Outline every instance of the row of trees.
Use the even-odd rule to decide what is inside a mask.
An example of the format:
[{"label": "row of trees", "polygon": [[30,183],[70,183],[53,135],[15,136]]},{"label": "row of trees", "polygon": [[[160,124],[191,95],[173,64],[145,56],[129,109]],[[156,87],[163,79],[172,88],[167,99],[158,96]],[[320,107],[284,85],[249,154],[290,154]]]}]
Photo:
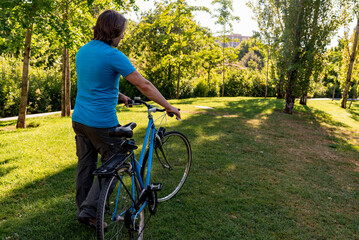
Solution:
[{"label": "row of trees", "polygon": [[[296,97],[301,97],[300,103],[305,105],[311,81],[315,81],[323,71],[326,48],[339,27],[351,22],[352,17],[358,15],[356,0],[345,0],[341,1],[329,0],[291,0],[287,1],[267,0],[256,0],[250,4],[258,21],[260,32],[260,38],[267,49],[267,58],[271,60],[276,67],[276,71],[280,79],[280,83],[285,91],[286,106],[283,112],[292,113],[294,102]],[[357,46],[358,25],[352,47],[353,48],[347,73],[346,85],[343,94],[342,107],[346,109],[346,104],[349,88],[352,84],[351,77]],[[279,90],[278,94],[280,97],[283,93]]]},{"label": "row of trees", "polygon": [[[315,94],[314,86],[319,82],[333,88],[333,94],[340,89],[344,90],[343,96],[347,96],[346,81],[341,80],[344,72],[352,72],[347,56],[355,54],[356,46],[348,55],[351,39],[345,36],[336,48],[327,50],[327,46],[339,27],[345,23],[355,10],[353,3],[347,0],[344,5],[335,5],[337,1],[311,0],[292,0],[288,1],[264,0],[253,1],[251,6],[257,18],[260,29],[257,38],[242,42],[237,48],[225,48],[223,43],[228,41],[225,36],[231,31],[231,21],[239,21],[238,17],[232,16],[232,0],[212,0],[218,7],[213,16],[222,27],[220,36],[216,37],[207,29],[200,26],[194,21],[193,11],[209,11],[204,7],[191,7],[183,0],[156,2],[154,9],[141,14],[141,21],[137,23],[130,21],[126,33],[126,37],[119,47],[132,61],[140,72],[151,81],[169,98],[180,98],[198,96],[275,96],[286,99],[285,113],[292,113],[295,97],[301,97],[301,103],[305,105],[307,96]],[[61,109],[63,116],[70,116],[71,101],[76,85],[76,73],[73,62],[78,48],[90,40],[92,33],[91,29],[99,13],[105,9],[112,8],[125,11],[138,9],[133,1],[87,0],[26,0],[6,1],[0,2],[0,50],[5,59],[18,59],[23,57],[22,88],[18,123],[16,127],[25,127],[26,108],[30,104],[27,97],[29,86],[29,66],[48,72],[62,71]],[[120,81],[121,90],[131,96],[140,94],[125,81]],[[51,98],[55,96],[52,89],[46,97]],[[53,107],[48,106],[41,109],[57,110]],[[40,89],[36,89],[37,93],[30,97],[39,95]],[[41,78],[39,73],[34,79]],[[342,85],[337,87],[338,80]],[[46,74],[46,80],[51,75]],[[58,81],[55,76],[52,81]],[[353,36],[353,43],[357,37]],[[349,86],[353,85],[349,79]]]},{"label": "row of trees", "polygon": [[[0,48],[2,53],[7,53],[19,57],[23,54],[23,65],[21,91],[21,96],[17,126],[19,128],[26,128],[25,122],[28,102],[29,76],[30,61],[35,58],[37,64],[42,64],[47,67],[52,67],[59,59],[62,63],[62,83],[61,106],[62,116],[70,116],[71,106],[71,101],[70,97],[71,89],[71,68],[70,61],[71,57],[82,44],[87,41],[96,17],[102,9],[108,8],[127,9],[134,5],[134,1],[84,0],[4,0],[0,2],[0,18],[1,22],[0,29]],[[24,40],[24,44],[20,44]]]}]

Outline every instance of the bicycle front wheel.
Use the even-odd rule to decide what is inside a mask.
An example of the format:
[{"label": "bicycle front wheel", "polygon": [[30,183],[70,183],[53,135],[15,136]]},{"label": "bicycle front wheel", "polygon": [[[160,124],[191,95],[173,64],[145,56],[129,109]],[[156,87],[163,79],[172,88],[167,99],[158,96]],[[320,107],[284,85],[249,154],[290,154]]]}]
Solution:
[{"label": "bicycle front wheel", "polygon": [[[136,239],[143,240],[144,218],[144,210],[134,218],[133,213],[133,197],[136,198],[140,190],[138,181],[136,176],[134,176],[134,181],[132,181],[131,176],[127,173],[121,173],[122,183],[115,177],[103,179],[102,188],[99,198],[96,222],[96,234],[98,240],[119,239]],[[131,196],[134,192],[135,196]]]},{"label": "bicycle front wheel", "polygon": [[166,201],[175,196],[180,191],[188,176],[190,169],[192,158],[192,153],[190,144],[187,138],[182,133],[175,131],[171,131],[165,133],[160,142],[158,139],[155,145],[151,171],[151,182],[158,183],[162,183],[162,190],[158,192],[158,202]]}]

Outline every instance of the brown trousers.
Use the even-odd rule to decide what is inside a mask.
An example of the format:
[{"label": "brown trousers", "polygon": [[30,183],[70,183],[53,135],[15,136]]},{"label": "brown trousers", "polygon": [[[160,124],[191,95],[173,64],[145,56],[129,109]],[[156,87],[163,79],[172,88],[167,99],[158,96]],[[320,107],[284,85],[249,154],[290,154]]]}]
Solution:
[{"label": "brown trousers", "polygon": [[93,172],[97,169],[98,155],[101,154],[101,161],[104,162],[115,153],[115,144],[120,142],[121,138],[108,136],[108,130],[111,128],[94,128],[72,121],[73,129],[76,135],[75,137],[76,141],[76,153],[78,158],[78,162],[76,176],[76,196],[77,212],[76,214],[77,218],[81,217],[96,218],[97,206],[100,190],[100,183],[97,178],[94,180]]}]

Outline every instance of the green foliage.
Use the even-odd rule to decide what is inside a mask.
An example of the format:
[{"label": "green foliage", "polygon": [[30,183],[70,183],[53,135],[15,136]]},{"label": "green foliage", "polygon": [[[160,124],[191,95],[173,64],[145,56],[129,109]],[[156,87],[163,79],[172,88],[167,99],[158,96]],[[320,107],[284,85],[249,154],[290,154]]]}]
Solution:
[{"label": "green foliage", "polygon": [[[290,8],[292,1],[281,4],[273,0],[257,0],[254,10],[259,19],[260,33],[258,39],[253,38],[241,42],[238,48],[222,48],[209,30],[198,26],[193,17],[193,11],[209,11],[204,7],[191,7],[183,0],[158,2],[153,10],[142,13],[142,20],[138,23],[130,21],[127,28],[125,38],[121,43],[119,49],[129,57],[137,69],[159,89],[166,98],[181,98],[213,96],[219,96],[223,82],[225,86],[224,96],[264,96],[267,65],[269,71],[268,96],[274,96],[287,85],[288,70],[298,69],[296,94],[307,92],[308,96],[331,96],[336,82],[342,80],[347,55],[348,41],[341,40],[339,48],[324,53],[323,48],[333,28],[338,26],[342,16],[333,20],[333,25],[328,27],[327,17],[336,15],[331,6],[322,6],[323,2],[318,0],[313,6],[317,13],[308,8],[303,18],[311,18],[303,26],[304,30],[301,38],[300,63],[293,64],[287,59],[294,52],[285,52],[291,49],[292,40],[284,41],[292,32],[284,29],[293,19],[285,23],[283,13],[291,15],[297,8]],[[46,0],[21,1],[0,1],[0,52],[3,56],[1,66],[3,70],[0,74],[0,108],[1,116],[10,116],[17,115],[21,79],[23,47],[26,27],[34,22],[31,50],[31,59],[28,112],[38,112],[59,110],[61,86],[61,65],[63,47],[70,48],[72,87],[72,107],[74,104],[76,85],[75,56],[78,49],[92,37],[92,28],[98,15],[106,8],[125,10],[136,9],[134,1],[88,0],[71,1],[63,0]],[[213,15],[223,27],[223,33],[228,31],[232,22],[239,19],[232,16],[233,1],[223,0],[211,1],[217,8]],[[122,78],[119,89],[128,96],[143,96],[137,89]],[[340,96],[341,87],[337,83],[336,96]],[[318,22],[315,26],[314,14],[318,14]],[[227,79],[222,79],[224,69]],[[243,65],[246,69],[240,69],[239,64]],[[325,16],[326,10],[329,15]]]},{"label": "green foliage", "polygon": [[15,116],[18,112],[19,104],[20,100],[21,80],[21,73],[22,69],[21,62],[15,58],[10,56],[5,56],[0,56],[0,70],[1,68],[0,75],[0,117],[11,116]]},{"label": "green foliage", "polygon": [[[216,5],[219,7],[214,11],[216,12],[213,16],[216,20],[216,24],[218,24],[222,26],[223,27],[222,31],[222,35],[226,35],[227,32],[231,32],[232,28],[232,22],[234,21],[238,21],[241,19],[237,16],[232,15],[233,7],[233,1],[231,0],[212,0],[212,4]],[[230,28],[226,29],[226,27],[227,26]]]},{"label": "green foliage", "polygon": [[347,19],[345,15],[345,6],[337,1],[329,1],[319,0],[315,1],[307,0],[279,2],[272,0],[256,0],[250,4],[258,20],[260,32],[259,35],[268,50],[275,59],[277,63],[278,74],[284,81],[284,86],[286,90],[286,100],[287,98],[286,112],[290,113],[294,102],[294,97],[307,96],[311,83],[312,79],[316,80],[323,70],[323,60],[326,47],[330,42],[332,37],[340,26],[344,24]]},{"label": "green foliage", "polygon": [[[57,111],[61,110],[61,86],[62,82],[59,67],[55,67],[44,69],[40,67],[31,67],[29,78],[28,106],[27,113],[33,113]],[[9,56],[3,55],[0,59],[0,117],[16,116],[18,112],[20,97],[22,69],[22,63],[19,59]],[[72,105],[75,103],[76,89],[76,78],[73,78],[71,91]]]},{"label": "green foliage", "polygon": [[[265,95],[265,78],[261,72],[255,70],[247,69],[242,69],[238,71],[233,71],[228,74],[226,83],[225,84],[225,95],[233,97],[236,96],[247,96],[256,97]],[[270,81],[268,85],[268,92],[267,97],[275,97],[275,90]]]},{"label": "green foliage", "polygon": [[[253,51],[251,51],[244,55],[240,62],[243,66],[248,67],[251,65],[252,67],[252,69],[257,69],[261,70],[263,67],[263,60]],[[251,60],[254,63],[250,64]]]},{"label": "green foliage", "polygon": [[251,39],[241,41],[240,43],[236,49],[238,52],[238,60],[242,60],[243,57],[249,53],[249,52],[254,51],[255,55],[256,55],[261,59],[265,58],[264,57],[259,49],[260,49],[259,40],[258,40],[254,38],[249,38]]},{"label": "green foliage", "polygon": [[193,19],[193,11],[203,9],[201,8],[188,6],[184,0],[165,3],[156,3],[156,8],[148,12],[142,13],[142,20],[139,24],[130,23],[127,36],[120,48],[126,54],[137,59],[137,66],[148,80],[154,83],[157,88],[167,97],[171,98],[185,96],[191,96],[193,91],[188,82],[197,66],[198,60],[196,53],[200,51],[206,43],[203,39],[207,39],[208,33],[206,29],[199,27]]}]

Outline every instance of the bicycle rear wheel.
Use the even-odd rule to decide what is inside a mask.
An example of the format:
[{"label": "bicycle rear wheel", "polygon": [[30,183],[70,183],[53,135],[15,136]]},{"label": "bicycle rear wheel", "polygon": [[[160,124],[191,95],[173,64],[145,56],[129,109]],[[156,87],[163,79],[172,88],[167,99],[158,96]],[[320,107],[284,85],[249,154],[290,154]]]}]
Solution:
[{"label": "bicycle rear wheel", "polygon": [[[158,192],[158,202],[166,201],[175,196],[180,191],[188,176],[190,169],[192,158],[192,153],[190,144],[187,138],[182,133],[175,131],[171,131],[165,133],[161,140],[157,139],[155,144],[151,172],[151,182],[156,183],[162,183],[162,190]],[[144,165],[146,165],[148,158],[148,153],[144,160]]]},{"label": "bicycle rear wheel", "polygon": [[136,239],[143,240],[144,218],[144,210],[137,216],[135,220],[131,220],[131,214],[133,203],[131,195],[133,190],[135,190],[135,199],[140,191],[139,183],[136,176],[134,176],[135,180],[133,183],[131,177],[127,172],[121,174],[123,184],[115,177],[104,179],[104,184],[102,184],[102,189],[99,198],[96,222],[96,232],[98,240],[119,239]]}]

